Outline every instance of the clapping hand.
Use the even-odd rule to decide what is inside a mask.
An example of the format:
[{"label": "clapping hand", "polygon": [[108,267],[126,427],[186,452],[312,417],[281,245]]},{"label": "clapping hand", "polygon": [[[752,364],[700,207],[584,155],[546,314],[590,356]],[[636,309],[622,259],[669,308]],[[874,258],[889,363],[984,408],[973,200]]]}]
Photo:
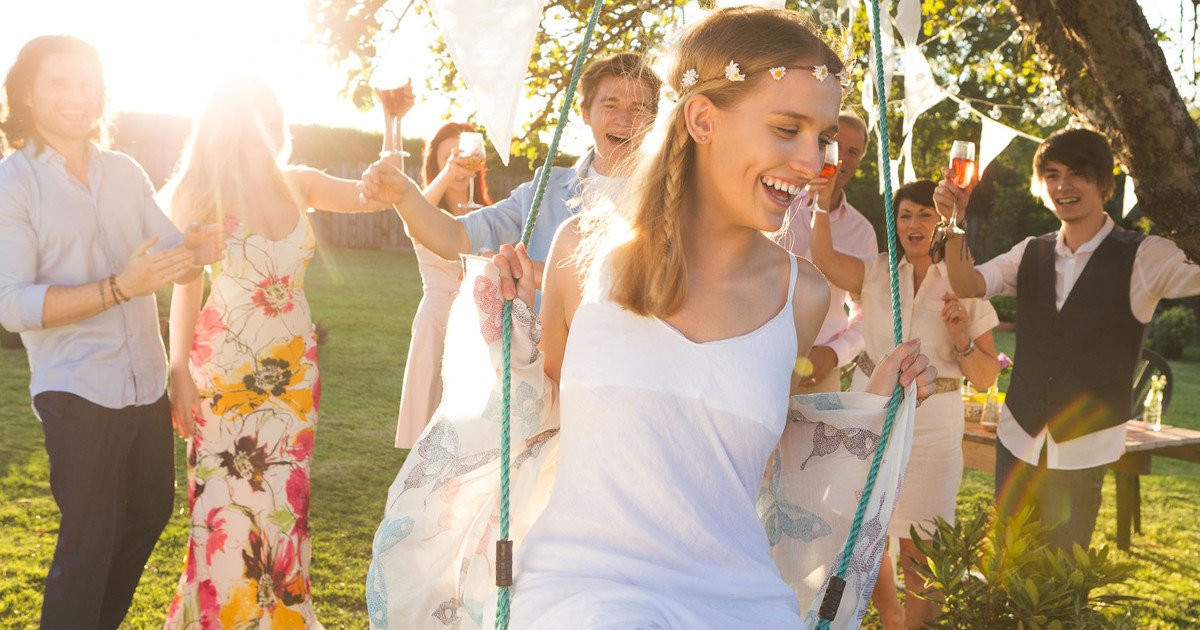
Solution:
[{"label": "clapping hand", "polygon": [[183,245],[186,249],[191,250],[195,258],[194,265],[201,266],[215,263],[223,258],[223,235],[219,225],[215,224],[207,224],[203,225],[198,222],[191,222],[183,233]]},{"label": "clapping hand", "polygon": [[193,252],[185,247],[178,247],[153,253],[149,251],[158,241],[158,237],[152,237],[143,243],[134,251],[125,267],[115,280],[117,290],[130,298],[151,294],[159,289],[193,271],[196,258]]}]

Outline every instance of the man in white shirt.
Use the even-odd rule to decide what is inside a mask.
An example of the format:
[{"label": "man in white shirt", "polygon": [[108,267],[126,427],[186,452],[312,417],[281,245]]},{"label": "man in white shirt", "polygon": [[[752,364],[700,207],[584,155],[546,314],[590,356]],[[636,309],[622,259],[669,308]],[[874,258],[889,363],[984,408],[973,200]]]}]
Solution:
[{"label": "man in white shirt", "polygon": [[43,430],[50,467],[50,487],[61,514],[54,557],[45,582],[41,628],[116,628],[124,618],[147,559],[171,514],[174,495],[174,449],[166,387],[166,363],[153,292],[172,282],[187,282],[201,273],[198,266],[218,260],[221,238],[216,226],[192,228],[182,235],[153,200],[154,188],[135,160],[92,143],[102,137],[104,86],[98,55],[90,45],[70,36],[43,36],[26,43],[4,81],[8,114],[0,125],[17,150],[0,162],[0,325],[21,335],[31,364],[30,394]]},{"label": "man in white shirt", "polygon": [[[976,267],[957,236],[947,242],[946,255],[952,286],[960,298],[1016,295],[1018,302],[1017,343],[1013,375],[997,431],[996,498],[1001,515],[1011,515],[1029,503],[1049,529],[1049,543],[1067,549],[1075,542],[1086,548],[1093,532],[1106,466],[1124,454],[1125,424],[1131,412],[1132,381],[1146,329],[1160,300],[1200,294],[1200,271],[1171,240],[1118,229],[1102,207],[1115,189],[1112,154],[1107,139],[1093,131],[1074,129],[1055,132],[1041,145],[1033,158],[1037,193],[1062,222],[1058,232],[1026,239],[1004,254]],[[969,194],[945,179],[934,198],[944,215],[953,206],[964,208]]]},{"label": "man in white shirt", "polygon": [[[841,391],[840,367],[851,363],[865,347],[860,322],[861,310],[845,291],[831,286],[830,309],[808,357],[807,369],[793,376],[801,393]],[[844,188],[854,177],[866,147],[868,136],[866,123],[854,113],[846,111],[839,114],[839,128],[835,138],[839,147],[840,164],[832,194],[831,210],[829,214],[834,246],[839,251],[858,258],[873,257],[879,252],[875,232],[869,221],[850,204],[844,193]],[[810,244],[812,214],[809,195],[801,193],[793,203],[784,230],[776,235],[776,240],[794,254],[811,259]]]}]

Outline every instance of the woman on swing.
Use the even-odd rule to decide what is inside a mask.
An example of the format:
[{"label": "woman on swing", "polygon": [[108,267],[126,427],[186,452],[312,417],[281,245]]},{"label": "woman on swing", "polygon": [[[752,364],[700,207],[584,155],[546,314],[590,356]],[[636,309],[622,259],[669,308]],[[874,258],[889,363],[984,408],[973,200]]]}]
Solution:
[{"label": "woman on swing", "polygon": [[[829,286],[813,265],[788,253],[765,234],[779,230],[790,202],[805,185],[819,185],[822,149],[837,130],[843,63],[799,12],[738,8],[713,13],[683,36],[668,83],[680,98],[657,122],[661,140],[647,139],[628,197],[616,211],[591,212],[561,227],[546,266],[541,313],[541,344],[546,376],[559,384],[561,429],[557,472],[547,506],[516,550],[512,627],[521,629],[602,628],[795,628],[803,626],[798,598],[777,569],[755,504],[764,469],[782,433],[788,414],[790,377],[797,357],[806,356],[828,308]],[[930,394],[936,373],[913,340],[884,357],[867,388],[881,409],[895,386],[918,382],[918,399]],[[523,247],[504,246],[495,258],[503,297],[533,304],[532,265]],[[364,179],[369,195],[400,205],[416,186],[381,167]],[[408,535],[384,522],[376,541]],[[421,580],[427,568],[413,565],[410,581]]]}]

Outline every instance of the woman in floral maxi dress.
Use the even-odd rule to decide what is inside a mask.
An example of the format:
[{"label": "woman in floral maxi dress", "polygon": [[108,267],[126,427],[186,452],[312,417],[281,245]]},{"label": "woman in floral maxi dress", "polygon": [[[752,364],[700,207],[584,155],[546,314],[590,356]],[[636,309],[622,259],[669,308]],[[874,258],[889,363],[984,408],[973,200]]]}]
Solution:
[{"label": "woman in floral maxi dress", "polygon": [[211,269],[211,290],[201,309],[202,281],[176,288],[171,309],[171,399],[177,430],[189,440],[187,466],[191,525],[184,570],[164,625],[169,628],[320,628],[313,611],[309,573],[311,550],[309,532],[310,473],[320,392],[316,337],[305,292],[305,271],[317,244],[303,207],[351,211],[378,210],[359,201],[357,182],[336,179],[311,169],[282,166],[286,140],[281,112],[273,94],[259,79],[241,78],[222,85],[198,122],[184,166],[171,184],[173,216],[180,224],[215,215],[225,228],[225,259]]}]

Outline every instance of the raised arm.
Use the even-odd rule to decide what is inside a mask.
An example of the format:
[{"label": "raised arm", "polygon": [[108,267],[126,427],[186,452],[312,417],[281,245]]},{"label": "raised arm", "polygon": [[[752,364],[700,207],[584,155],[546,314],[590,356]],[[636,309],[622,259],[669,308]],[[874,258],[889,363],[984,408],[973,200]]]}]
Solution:
[{"label": "raised arm", "polygon": [[[976,268],[965,241],[965,234],[950,234],[945,245],[945,259],[950,283],[956,295],[961,298],[972,298],[985,297],[987,290],[987,284],[984,277]],[[947,217],[958,208],[960,216],[964,213],[974,185],[964,189],[956,185],[949,176],[949,169],[943,169],[943,179],[938,185],[933,196],[936,209],[943,217]]]},{"label": "raised arm", "polygon": [[950,283],[956,295],[961,298],[983,298],[986,294],[986,283],[984,277],[976,268],[972,257],[964,240],[965,235],[951,235],[946,242],[946,249],[945,260]]},{"label": "raised arm", "polygon": [[813,210],[812,231],[810,243],[813,264],[824,274],[828,282],[852,294],[861,294],[865,271],[865,266],[862,260],[853,256],[837,251],[834,246],[828,212]]},{"label": "raised arm", "polygon": [[470,253],[471,242],[465,227],[451,215],[431,203],[422,194],[417,184],[387,158],[374,163],[363,176],[363,187],[365,195],[372,200],[393,206],[405,224],[412,239],[441,257],[450,260],[456,259],[459,254]]},{"label": "raised arm", "polygon": [[359,181],[334,177],[320,170],[303,166],[293,166],[284,171],[295,189],[299,194],[304,205],[319,210],[342,213],[382,211],[388,208],[388,204],[360,196]]}]

